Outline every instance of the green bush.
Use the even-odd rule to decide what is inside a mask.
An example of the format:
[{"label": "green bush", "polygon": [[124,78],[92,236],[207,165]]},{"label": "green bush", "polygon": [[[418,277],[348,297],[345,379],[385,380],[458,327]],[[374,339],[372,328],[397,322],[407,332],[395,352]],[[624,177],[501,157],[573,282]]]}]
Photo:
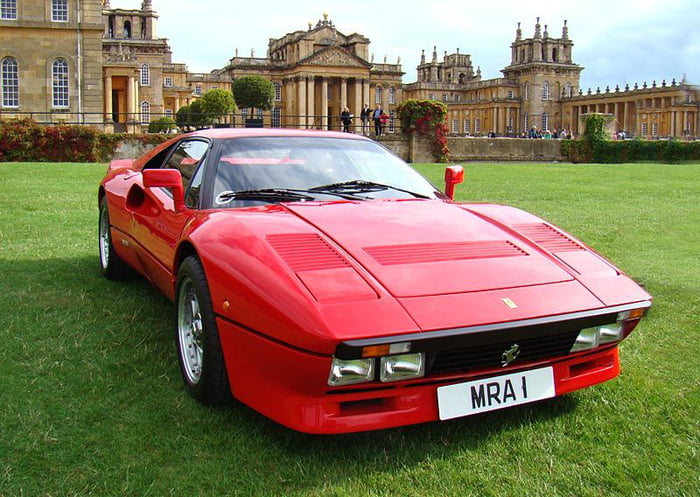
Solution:
[{"label": "green bush", "polygon": [[168,133],[173,130],[177,128],[176,122],[173,118],[165,116],[153,121],[149,124],[148,131],[150,133]]},{"label": "green bush", "polygon": [[147,145],[155,145],[163,142],[167,137],[158,134],[148,135],[114,134],[103,134],[91,126],[69,125],[40,125],[28,119],[22,120],[0,121],[0,162],[105,162],[113,157],[118,145],[126,139],[139,141]]}]

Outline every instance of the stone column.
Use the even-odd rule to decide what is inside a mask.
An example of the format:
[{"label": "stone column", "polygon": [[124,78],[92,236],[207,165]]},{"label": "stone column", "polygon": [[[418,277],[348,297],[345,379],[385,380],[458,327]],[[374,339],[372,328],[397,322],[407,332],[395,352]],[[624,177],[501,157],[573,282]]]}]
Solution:
[{"label": "stone column", "polygon": [[328,130],[328,80],[324,76],[321,80],[321,126],[323,130]]},{"label": "stone column", "polygon": [[623,130],[627,131],[628,129],[629,131],[629,107],[627,103],[628,102],[623,102]]},{"label": "stone column", "polygon": [[341,85],[340,102],[341,112],[347,105],[347,78],[341,78]]},{"label": "stone column", "polygon": [[307,115],[308,113],[307,122],[307,127],[313,129],[316,127],[315,110],[315,81],[314,76],[307,76]]},{"label": "stone column", "polygon": [[107,123],[112,123],[113,121],[112,109],[113,105],[112,94],[112,80],[111,76],[107,76],[104,80],[104,98],[105,106],[104,110],[105,114],[104,121]]},{"label": "stone column", "polygon": [[363,79],[362,82],[362,92],[363,98],[362,96],[363,101],[362,104],[367,103],[371,109],[372,107],[373,109],[373,104],[370,100],[370,89],[369,80],[367,79]]},{"label": "stone column", "polygon": [[297,80],[297,98],[298,128],[305,128],[307,123],[306,118],[306,81],[305,77],[299,77]]},{"label": "stone column", "polygon": [[362,107],[364,103],[362,100],[362,89],[361,82],[357,77],[354,81],[354,101],[350,109],[351,113],[355,115],[353,122],[354,131],[359,132],[361,131],[361,125],[360,114]]}]

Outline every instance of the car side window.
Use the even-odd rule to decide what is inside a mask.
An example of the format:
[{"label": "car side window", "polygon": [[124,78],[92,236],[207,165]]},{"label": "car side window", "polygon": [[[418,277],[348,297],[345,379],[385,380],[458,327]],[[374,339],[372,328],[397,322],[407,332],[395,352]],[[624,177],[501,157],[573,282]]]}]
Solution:
[{"label": "car side window", "polygon": [[203,167],[198,167],[202,161],[209,147],[209,142],[200,140],[186,140],[179,143],[173,151],[164,167],[176,169],[180,171],[182,178],[185,195],[185,202],[188,207],[197,207],[199,203],[199,197],[201,182],[203,175]]}]

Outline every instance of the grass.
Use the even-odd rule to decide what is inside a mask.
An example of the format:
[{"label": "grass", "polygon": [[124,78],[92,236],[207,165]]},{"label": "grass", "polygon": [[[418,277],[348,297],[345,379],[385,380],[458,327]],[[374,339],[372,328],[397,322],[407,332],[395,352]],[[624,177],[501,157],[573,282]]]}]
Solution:
[{"label": "grass", "polygon": [[[190,399],[181,385],[172,336],[175,309],[143,280],[115,284],[100,277],[96,252],[97,186],[106,166],[93,164],[0,164],[0,449],[0,496],[278,496],[491,496],[510,495],[615,496],[694,496],[700,494],[700,370],[694,349],[699,337],[700,291],[700,165],[468,164],[466,182],[458,187],[459,199],[507,203],[527,209],[561,226],[596,248],[645,285],[655,298],[653,312],[622,346],[623,373],[619,379],[557,399],[462,419],[370,433],[330,437],[307,436],[287,430],[240,405],[218,409],[204,408]],[[440,186],[442,166],[418,164],[417,168]]]}]

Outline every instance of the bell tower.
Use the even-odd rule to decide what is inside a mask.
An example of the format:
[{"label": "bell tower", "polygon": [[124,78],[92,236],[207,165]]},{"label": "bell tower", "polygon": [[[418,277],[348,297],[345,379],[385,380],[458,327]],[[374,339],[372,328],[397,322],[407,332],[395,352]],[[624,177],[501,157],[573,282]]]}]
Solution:
[{"label": "bell tower", "polygon": [[521,102],[521,129],[530,129],[534,126],[540,129],[560,129],[563,121],[561,100],[578,93],[580,74],[584,68],[573,62],[573,43],[569,37],[567,22],[565,19],[560,38],[550,37],[547,24],[542,28],[539,16],[535,23],[534,35],[530,38],[523,38],[519,22],[517,27],[515,39],[511,45],[511,63],[501,71],[505,77],[518,85]]}]

